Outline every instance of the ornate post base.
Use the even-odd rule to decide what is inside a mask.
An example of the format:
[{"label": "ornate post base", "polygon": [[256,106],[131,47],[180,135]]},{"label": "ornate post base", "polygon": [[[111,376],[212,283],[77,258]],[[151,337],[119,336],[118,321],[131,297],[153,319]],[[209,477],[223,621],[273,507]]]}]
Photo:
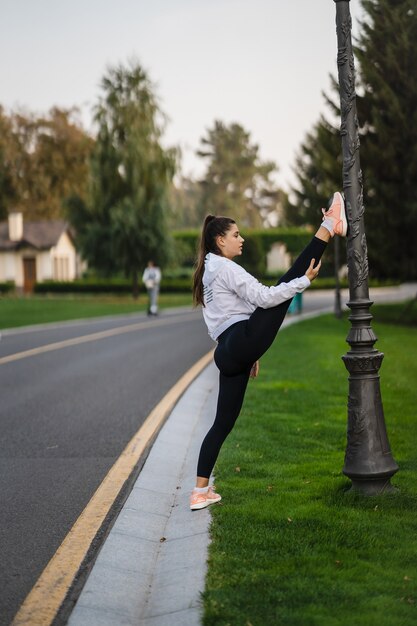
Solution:
[{"label": "ornate post base", "polygon": [[352,349],[342,358],[350,374],[349,382],[347,442],[343,472],[352,480],[352,491],[358,491],[368,495],[375,495],[395,490],[390,483],[390,479],[399,469],[391,454],[385,423],[381,396],[379,371],[384,355],[372,347],[377,339],[370,325],[371,315],[367,310],[372,303],[368,300],[367,302],[351,302],[347,305],[354,310],[350,318],[353,324],[347,339]]},{"label": "ornate post base", "polygon": [[357,481],[352,478],[352,484],[348,492],[354,492],[361,493],[366,496],[372,496],[398,492],[398,489],[391,484],[389,479],[385,480],[365,481]]}]

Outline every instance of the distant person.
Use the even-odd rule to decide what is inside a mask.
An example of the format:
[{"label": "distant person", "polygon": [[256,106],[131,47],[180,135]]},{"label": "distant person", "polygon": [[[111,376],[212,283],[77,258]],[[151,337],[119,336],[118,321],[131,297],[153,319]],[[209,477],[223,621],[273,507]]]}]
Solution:
[{"label": "distant person", "polygon": [[191,510],[201,509],[222,499],[209,482],[210,477],[222,444],[231,431],[240,412],[249,378],[255,378],[259,371],[259,359],[271,346],[283,322],[291,301],[297,293],[302,293],[318,275],[323,254],[331,237],[336,234],[343,237],[347,235],[347,222],[342,194],[335,192],[329,210],[323,209],[323,220],[314,237],[276,286],[268,287],[262,284],[231,259],[241,255],[244,241],[234,220],[226,217],[207,216],[204,221],[197,264],[193,280],[193,298],[196,305],[201,304],[209,334],[217,343],[214,355],[214,360],[220,372],[217,408],[214,422],[202,444],[198,461],[196,486],[191,495],[190,506]]},{"label": "distant person", "polygon": [[161,279],[161,270],[156,266],[151,259],[144,271],[142,279],[146,287],[148,294],[149,299],[148,310],[148,316],[156,316],[158,313],[158,300],[159,290]]}]

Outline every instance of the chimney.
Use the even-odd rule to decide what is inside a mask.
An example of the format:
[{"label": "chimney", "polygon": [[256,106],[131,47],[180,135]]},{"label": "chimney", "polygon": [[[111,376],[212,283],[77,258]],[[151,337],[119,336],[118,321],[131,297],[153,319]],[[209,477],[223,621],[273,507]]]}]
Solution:
[{"label": "chimney", "polygon": [[9,214],[8,218],[9,234],[9,239],[15,242],[20,241],[23,237],[23,214],[20,212],[13,212]]}]

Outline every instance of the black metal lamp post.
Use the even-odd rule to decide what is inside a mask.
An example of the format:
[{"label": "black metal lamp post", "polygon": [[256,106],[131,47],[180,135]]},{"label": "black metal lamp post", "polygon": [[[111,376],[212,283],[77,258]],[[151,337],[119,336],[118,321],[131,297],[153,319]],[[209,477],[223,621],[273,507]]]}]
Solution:
[{"label": "black metal lamp post", "polygon": [[339,237],[335,237],[334,242],[334,264],[335,286],[335,298],[334,313],[336,318],[340,319],[342,316],[341,299],[341,295],[339,275],[340,257],[339,248],[340,244],[339,241]]},{"label": "black metal lamp post", "polygon": [[342,357],[349,374],[347,445],[343,472],[352,480],[352,489],[368,495],[373,495],[393,490],[389,479],[399,469],[391,454],[385,424],[380,388],[379,370],[384,355],[373,347],[377,339],[371,327],[372,316],[369,310],[372,303],[369,299],[367,246],[364,225],[362,175],[360,167],[358,123],[356,107],[355,76],[351,34],[350,0],[334,0],[336,4],[336,18],[338,49],[338,66],[341,112],[341,128],[343,163],[343,184],[349,228],[348,232],[347,253],[349,276],[349,301],[351,328],[347,337],[351,349]]}]

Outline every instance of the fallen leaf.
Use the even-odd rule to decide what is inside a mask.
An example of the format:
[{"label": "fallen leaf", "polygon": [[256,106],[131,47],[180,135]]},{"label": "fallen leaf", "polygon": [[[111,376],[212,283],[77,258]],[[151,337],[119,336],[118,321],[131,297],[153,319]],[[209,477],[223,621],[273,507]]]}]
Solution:
[{"label": "fallen leaf", "polygon": [[267,488],[268,493],[269,492],[273,490],[273,486],[271,485],[270,484]]},{"label": "fallen leaf", "polygon": [[240,467],[236,467],[235,470],[236,472],[240,472],[241,471]]},{"label": "fallen leaf", "polygon": [[291,523],[293,520],[289,517],[287,519],[289,520],[287,521]]}]

